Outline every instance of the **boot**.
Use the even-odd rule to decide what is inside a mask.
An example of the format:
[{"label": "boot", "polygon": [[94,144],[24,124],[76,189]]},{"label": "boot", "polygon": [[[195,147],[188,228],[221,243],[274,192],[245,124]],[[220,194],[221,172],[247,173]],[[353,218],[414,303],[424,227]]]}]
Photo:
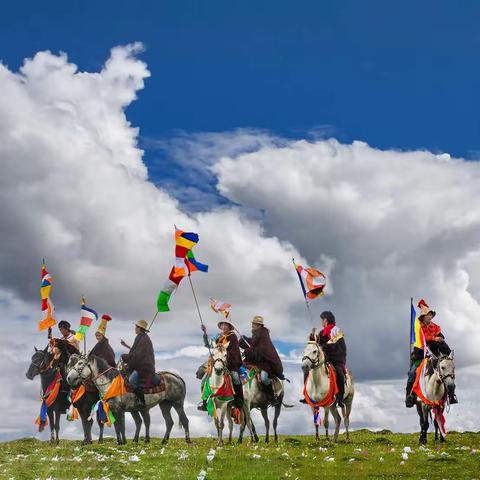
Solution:
[{"label": "boot", "polygon": [[342,408],[346,407],[345,406],[343,402],[345,390],[345,380],[338,375],[336,376],[340,379],[337,385],[338,389],[338,391],[336,397],[336,403],[337,407]]},{"label": "boot", "polygon": [[202,411],[207,411],[207,402],[204,400],[202,400],[197,406],[197,410]]},{"label": "boot", "polygon": [[[307,379],[308,373],[304,372],[304,380],[303,384],[305,385]],[[304,397],[300,399],[299,402],[303,404],[307,404],[307,402]]]},{"label": "boot", "polygon": [[243,395],[243,388],[242,384],[236,384],[232,382],[233,383],[234,395],[234,401],[235,407],[240,408],[242,408],[244,400]]},{"label": "boot", "polygon": [[406,408],[411,408],[415,405],[416,401],[416,396],[414,392],[412,390],[414,383],[409,381],[407,384],[406,391],[406,397],[405,402]]},{"label": "boot", "polygon": [[133,391],[137,397],[140,403],[140,407],[143,408],[145,407],[145,398],[144,393],[142,387],[136,387]]}]

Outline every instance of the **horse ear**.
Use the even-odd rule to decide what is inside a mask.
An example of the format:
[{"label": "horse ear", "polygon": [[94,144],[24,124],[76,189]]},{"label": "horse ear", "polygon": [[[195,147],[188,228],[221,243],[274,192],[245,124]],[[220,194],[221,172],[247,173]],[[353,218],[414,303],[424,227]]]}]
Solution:
[{"label": "horse ear", "polygon": [[48,349],[48,344],[43,351],[45,353],[47,353]]},{"label": "horse ear", "polygon": [[227,350],[230,343],[230,341],[228,341],[228,342],[224,344],[225,348],[225,350]]},{"label": "horse ear", "polygon": [[34,351],[37,352],[38,352],[38,350],[36,346],[34,346]]},{"label": "horse ear", "polygon": [[452,350],[448,357],[448,359],[449,357],[452,361],[454,357],[454,351]]}]

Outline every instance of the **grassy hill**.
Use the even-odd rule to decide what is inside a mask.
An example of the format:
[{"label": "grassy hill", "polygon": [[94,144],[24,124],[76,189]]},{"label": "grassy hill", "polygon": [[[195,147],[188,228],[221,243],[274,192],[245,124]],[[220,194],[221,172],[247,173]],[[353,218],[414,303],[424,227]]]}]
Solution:
[{"label": "grassy hill", "polygon": [[376,432],[361,430],[351,434],[352,442],[346,443],[342,435],[338,444],[323,441],[315,442],[311,436],[282,436],[279,443],[251,445],[248,440],[244,445],[227,445],[217,449],[215,439],[198,438],[190,445],[179,439],[174,439],[164,448],[156,438],[148,445],[130,443],[125,446],[118,447],[112,438],[101,445],[82,446],[79,441],[61,441],[59,447],[33,439],[24,439],[0,444],[0,479],[101,479],[106,480],[149,479],[197,479],[201,471],[205,472],[205,480],[215,480],[236,479],[240,480],[283,479],[292,480],[326,478],[403,478],[440,480],[445,479],[480,479],[480,433],[449,433],[446,444],[435,443],[430,435],[427,447],[418,447],[418,435],[394,434],[388,431]]}]

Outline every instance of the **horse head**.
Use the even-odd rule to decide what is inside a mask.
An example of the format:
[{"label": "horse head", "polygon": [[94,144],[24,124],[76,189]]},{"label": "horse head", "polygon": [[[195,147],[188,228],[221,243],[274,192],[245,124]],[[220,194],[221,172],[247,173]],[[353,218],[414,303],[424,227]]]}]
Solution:
[{"label": "horse head", "polygon": [[312,369],[316,368],[325,362],[325,357],[323,351],[319,345],[314,341],[308,341],[304,349],[302,361],[301,365],[304,373],[308,373]]},{"label": "horse head", "polygon": [[34,377],[44,372],[48,367],[49,362],[51,357],[48,351],[48,345],[44,350],[40,350],[35,347],[34,346],[35,352],[31,358],[31,363],[26,373],[26,377],[30,380],[34,380]]},{"label": "horse head", "polygon": [[69,359],[66,369],[67,375],[67,381],[70,386],[74,388],[78,387],[81,383],[88,379],[92,375],[92,371],[89,362],[89,358],[85,355],[76,354],[72,354]]},{"label": "horse head", "polygon": [[227,369],[227,349],[229,342],[226,344],[219,344],[214,347],[212,354],[212,365],[213,369],[217,375],[222,375]]},{"label": "horse head", "polygon": [[455,367],[453,357],[454,359],[454,353],[453,351],[448,355],[443,355],[438,358],[437,368],[439,377],[445,386],[448,392],[455,388]]}]

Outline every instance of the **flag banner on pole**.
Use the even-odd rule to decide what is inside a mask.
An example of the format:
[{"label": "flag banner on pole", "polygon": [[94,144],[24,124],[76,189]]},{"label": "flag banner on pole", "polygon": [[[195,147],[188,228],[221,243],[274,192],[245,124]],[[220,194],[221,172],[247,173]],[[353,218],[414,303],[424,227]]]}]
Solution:
[{"label": "flag banner on pole", "polygon": [[422,350],[426,349],[425,348],[425,342],[423,332],[421,327],[421,323],[417,315],[412,301],[411,303],[411,345]]},{"label": "flag banner on pole", "polygon": [[82,296],[81,307],[81,312],[80,325],[75,335],[76,340],[80,341],[84,338],[86,333],[94,320],[98,320],[98,315],[96,311],[90,308],[85,305],[85,300]]},{"label": "flag banner on pole", "polygon": [[324,295],[324,289],[326,285],[326,277],[323,273],[318,270],[309,267],[305,268],[299,265],[294,262],[294,264],[301,286],[303,293],[305,297],[312,300]]},{"label": "flag banner on pole", "polygon": [[230,313],[231,304],[226,303],[222,301],[216,300],[212,298],[210,298],[210,306],[212,310],[216,313],[220,313],[224,315],[225,319],[229,317]]},{"label": "flag banner on pole", "polygon": [[162,288],[157,298],[157,312],[166,312],[170,311],[169,302],[181,281],[184,277],[194,271],[208,272],[208,266],[197,261],[193,255],[192,248],[198,243],[199,239],[198,234],[191,232],[185,232],[175,227],[175,259],[174,264],[170,272],[168,279]]},{"label": "flag banner on pole", "polygon": [[46,269],[46,265],[44,259],[42,263],[41,280],[41,289],[40,287],[41,298],[42,320],[38,322],[38,330],[41,331],[51,327],[57,323],[54,317],[55,308],[50,298],[50,294],[52,287],[52,278]]}]

